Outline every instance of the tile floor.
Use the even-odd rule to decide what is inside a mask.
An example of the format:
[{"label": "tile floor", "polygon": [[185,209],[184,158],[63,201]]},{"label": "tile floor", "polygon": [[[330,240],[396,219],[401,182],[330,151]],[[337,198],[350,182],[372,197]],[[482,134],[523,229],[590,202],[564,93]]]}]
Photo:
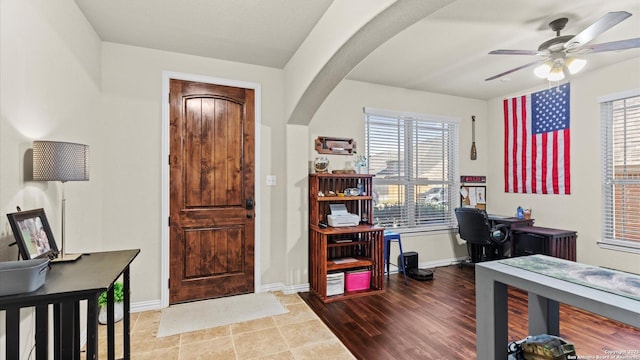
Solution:
[{"label": "tile floor", "polygon": [[[251,321],[159,338],[156,337],[161,315],[161,310],[131,313],[131,359],[137,360],[154,359],[173,360],[212,359],[220,360],[269,359],[301,360],[314,359],[338,360],[355,358],[297,294],[286,295],[282,293],[274,293],[283,305],[288,308],[289,313]],[[106,326],[99,326],[99,358],[106,358]],[[122,357],[122,321],[116,324],[116,358]]]}]

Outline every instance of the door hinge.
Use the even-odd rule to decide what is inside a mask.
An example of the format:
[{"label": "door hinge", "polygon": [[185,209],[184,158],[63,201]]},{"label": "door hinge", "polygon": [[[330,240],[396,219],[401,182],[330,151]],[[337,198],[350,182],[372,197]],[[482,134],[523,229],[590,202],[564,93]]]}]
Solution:
[{"label": "door hinge", "polygon": [[168,156],[168,165],[171,165],[171,161],[170,154]]},{"label": "door hinge", "polygon": [[170,217],[168,217],[168,224],[169,228],[171,225],[170,221]]},{"label": "door hinge", "polygon": [[168,280],[167,287],[170,288],[170,278],[168,278]]},{"label": "door hinge", "polygon": [[168,93],[168,101],[170,104],[170,93]]}]

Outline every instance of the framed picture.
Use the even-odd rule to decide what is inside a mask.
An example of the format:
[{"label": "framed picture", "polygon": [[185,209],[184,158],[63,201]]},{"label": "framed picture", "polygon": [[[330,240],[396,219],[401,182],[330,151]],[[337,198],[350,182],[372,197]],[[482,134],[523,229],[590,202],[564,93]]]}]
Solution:
[{"label": "framed picture", "polygon": [[8,219],[22,258],[26,260],[37,258],[49,257],[51,258],[57,256],[58,250],[45,213],[43,209],[35,209],[33,210],[23,211],[7,214]]}]

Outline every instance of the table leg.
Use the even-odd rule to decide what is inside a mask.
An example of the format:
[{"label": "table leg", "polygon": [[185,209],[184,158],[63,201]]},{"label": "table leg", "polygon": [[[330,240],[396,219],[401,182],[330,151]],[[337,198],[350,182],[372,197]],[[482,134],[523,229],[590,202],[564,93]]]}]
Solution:
[{"label": "table leg", "polygon": [[559,302],[547,298],[534,293],[529,292],[528,301],[529,335],[535,335],[546,334],[559,336]]},{"label": "table leg", "polygon": [[20,308],[16,306],[10,306],[12,307],[7,307],[6,312],[5,324],[6,328],[6,356],[8,360],[19,360],[20,336]]},{"label": "table leg", "polygon": [[53,306],[54,310],[53,319],[54,324],[53,327],[54,347],[54,360],[61,360],[62,358],[61,352],[62,346],[61,340],[62,338],[61,333],[62,329],[61,322],[61,307],[62,307],[60,303],[55,303]]},{"label": "table leg", "polygon": [[61,315],[60,324],[62,332],[60,341],[61,347],[61,354],[63,360],[74,359],[74,348],[76,336],[75,331],[75,321],[76,323],[75,313],[76,301],[71,300],[61,304]]},{"label": "table leg", "polygon": [[97,358],[98,346],[98,316],[99,312],[98,303],[98,294],[87,299],[87,332],[86,355],[86,360],[93,360]]},{"label": "table leg", "polygon": [[507,359],[508,331],[508,302],[507,285],[495,281],[487,270],[480,267],[476,267],[476,338],[477,359]]},{"label": "table leg", "polygon": [[73,316],[74,320],[73,331],[73,359],[80,359],[80,352],[81,354],[80,347],[80,308],[79,301],[74,301],[73,306]]},{"label": "table leg", "polygon": [[36,360],[44,360],[48,359],[48,329],[49,325],[48,310],[48,304],[41,305],[36,305],[36,332],[35,336],[36,346],[35,352]]},{"label": "table leg", "polygon": [[114,307],[114,289],[113,283],[107,292],[107,340],[108,360],[115,360],[115,342]]},{"label": "table leg", "polygon": [[123,344],[123,360],[130,360],[130,298],[130,294],[129,290],[130,284],[130,278],[129,267],[127,266],[124,272],[123,277],[123,290],[124,294],[123,305],[123,337],[124,335]]}]

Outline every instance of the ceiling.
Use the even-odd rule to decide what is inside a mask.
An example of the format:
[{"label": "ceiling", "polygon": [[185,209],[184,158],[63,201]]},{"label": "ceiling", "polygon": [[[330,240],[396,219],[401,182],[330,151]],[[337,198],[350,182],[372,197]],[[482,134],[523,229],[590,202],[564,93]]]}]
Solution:
[{"label": "ceiling", "polygon": [[[497,49],[536,50],[539,44],[556,36],[548,27],[549,22],[562,16],[570,20],[561,35],[577,34],[609,11],[628,11],[634,15],[595,39],[592,44],[640,37],[640,0],[578,0],[570,1],[548,0],[458,0],[408,28],[380,46],[351,71],[347,78],[384,85],[480,99],[490,99],[538,86],[546,82],[535,77],[531,67],[492,81],[483,81],[488,77],[536,60],[536,56],[508,55],[488,55],[489,51]],[[102,40],[112,42],[272,67],[283,68],[331,3],[331,0],[115,0],[107,1],[75,0]],[[587,66],[577,76],[597,68],[640,56],[640,48],[622,51],[590,54],[583,57],[588,60]],[[630,76],[640,76],[639,70]]]}]

